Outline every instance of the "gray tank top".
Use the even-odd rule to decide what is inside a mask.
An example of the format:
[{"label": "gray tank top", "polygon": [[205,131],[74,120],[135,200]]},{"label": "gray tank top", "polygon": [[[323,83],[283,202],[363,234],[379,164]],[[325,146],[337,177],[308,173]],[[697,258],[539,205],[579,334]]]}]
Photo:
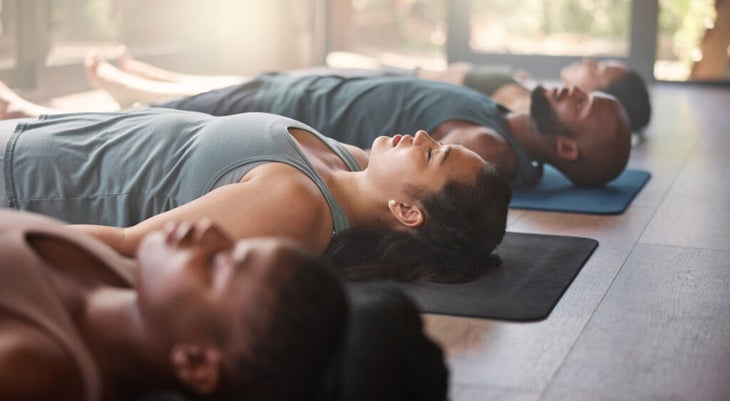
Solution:
[{"label": "gray tank top", "polygon": [[19,124],[7,144],[4,163],[4,172],[9,207],[46,214],[71,223],[100,224],[126,227],[193,200],[220,186],[237,182],[249,171],[262,163],[279,162],[293,166],[304,173],[319,187],[331,210],[335,234],[350,227],[346,214],[327,186],[296,144],[288,129],[296,128],[308,131],[324,142],[353,171],[360,170],[356,160],[341,144],[320,134],[310,127],[292,119],[265,113],[248,113],[222,117],[213,117],[207,114],[164,109],[140,109],[125,113],[84,113],[44,116],[38,120]]}]

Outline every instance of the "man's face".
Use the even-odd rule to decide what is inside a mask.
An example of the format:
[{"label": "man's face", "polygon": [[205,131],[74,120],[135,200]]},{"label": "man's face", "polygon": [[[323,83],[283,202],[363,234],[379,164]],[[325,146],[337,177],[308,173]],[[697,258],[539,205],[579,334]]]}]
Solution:
[{"label": "man's face", "polygon": [[539,132],[546,135],[557,135],[572,136],[568,127],[560,121],[557,113],[551,104],[547,96],[545,88],[541,86],[537,86],[531,93],[531,98],[530,113],[536,125]]},{"label": "man's face", "polygon": [[583,61],[574,63],[567,66],[562,69],[560,74],[563,85],[568,86],[576,86],[585,92],[590,92],[603,89],[610,85],[612,81],[623,77],[629,72],[628,68],[619,61],[613,60],[599,61],[591,59],[584,59]]},{"label": "man's face", "polygon": [[532,95],[531,114],[538,128],[543,134],[564,136],[574,139],[582,138],[591,142],[612,132],[621,120],[622,109],[619,103],[612,97],[601,92],[594,92],[587,94],[577,87],[558,87],[546,89],[539,87],[534,90]]}]

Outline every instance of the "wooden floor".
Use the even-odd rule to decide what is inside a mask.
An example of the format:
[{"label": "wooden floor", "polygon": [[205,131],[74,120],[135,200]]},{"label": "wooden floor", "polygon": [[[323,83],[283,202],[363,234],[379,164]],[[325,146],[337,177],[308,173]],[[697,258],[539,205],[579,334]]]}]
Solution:
[{"label": "wooden floor", "polygon": [[642,141],[634,150],[628,167],[649,170],[653,176],[625,213],[614,217],[511,210],[508,231],[582,236],[597,239],[600,245],[547,319],[533,324],[426,315],[428,332],[446,349],[451,369],[452,401],[512,400],[516,401],[551,400],[730,400],[730,87],[690,86],[658,83],[652,87],[654,115]]}]

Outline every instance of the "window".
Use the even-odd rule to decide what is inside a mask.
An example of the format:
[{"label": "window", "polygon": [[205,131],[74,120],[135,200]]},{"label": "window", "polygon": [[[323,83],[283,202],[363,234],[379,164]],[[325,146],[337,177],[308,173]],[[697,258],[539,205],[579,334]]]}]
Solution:
[{"label": "window", "polygon": [[630,0],[556,0],[547,2],[538,0],[473,0],[470,16],[470,46],[473,51],[486,53],[525,54],[535,54],[561,56],[602,56],[627,57],[629,53]]},{"label": "window", "polygon": [[672,81],[694,79],[728,79],[728,59],[730,39],[727,34],[724,40],[719,36],[724,28],[726,33],[728,28],[717,27],[718,32],[712,32],[716,24],[730,24],[730,5],[726,0],[715,6],[715,0],[660,0],[659,19],[659,30],[657,38],[657,50],[654,74],[657,79]]},{"label": "window", "polygon": [[119,44],[125,44],[136,58],[170,69],[190,73],[247,75],[278,69],[305,67],[322,60],[322,50],[317,50],[315,41],[322,42],[323,34],[315,29],[315,25],[322,26],[323,0],[207,0],[204,5],[198,0],[0,0],[0,78],[14,88],[26,90],[29,96],[40,98],[88,89],[89,85],[83,72],[82,63],[89,50],[95,47],[104,58],[114,59]]},{"label": "window", "polygon": [[446,5],[444,0],[347,0],[343,1],[330,1],[330,43],[329,50],[333,53],[328,56],[328,63],[338,66],[367,66],[368,59],[373,67],[382,64],[411,68],[419,66],[427,66],[436,68],[445,66],[446,22]]}]

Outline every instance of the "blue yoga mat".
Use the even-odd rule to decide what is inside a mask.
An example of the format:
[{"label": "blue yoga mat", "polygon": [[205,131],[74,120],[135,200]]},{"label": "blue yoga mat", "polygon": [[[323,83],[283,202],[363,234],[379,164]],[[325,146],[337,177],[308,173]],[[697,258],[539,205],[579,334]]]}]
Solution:
[{"label": "blue yoga mat", "polygon": [[650,178],[651,174],[645,171],[628,169],[623,171],[621,175],[603,186],[597,187],[583,187],[572,184],[568,179],[552,166],[545,165],[543,177],[538,185],[531,188],[515,189],[509,208],[593,214],[622,214],[634,198]]}]

